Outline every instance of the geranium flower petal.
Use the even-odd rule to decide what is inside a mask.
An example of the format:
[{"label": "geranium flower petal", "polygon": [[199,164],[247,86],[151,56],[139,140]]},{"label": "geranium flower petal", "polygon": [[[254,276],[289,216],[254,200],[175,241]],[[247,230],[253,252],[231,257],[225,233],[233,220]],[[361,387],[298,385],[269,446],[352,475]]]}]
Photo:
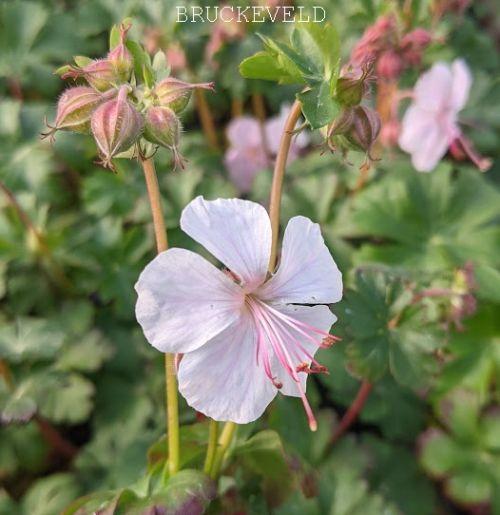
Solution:
[{"label": "geranium flower petal", "polygon": [[451,96],[451,103],[453,107],[458,113],[465,105],[469,96],[470,88],[472,84],[472,77],[469,69],[464,60],[460,59],[456,59],[452,64],[451,68],[453,81]]},{"label": "geranium flower petal", "polygon": [[226,131],[226,135],[229,142],[232,147],[245,149],[243,148],[262,146],[262,138],[258,120],[248,116],[242,116],[233,119],[228,125]]},{"label": "geranium flower petal", "polygon": [[183,249],[174,248],[160,254],[148,264],[140,276],[135,286],[138,296],[136,307],[136,316],[149,343],[162,352],[181,353],[193,351],[221,332],[239,318],[244,300],[243,290],[228,277],[199,255]]},{"label": "geranium flower petal", "polygon": [[271,245],[271,226],[267,212],[262,206],[256,203],[239,199],[220,199],[213,201],[207,201],[201,196],[190,202],[184,210],[181,217],[181,228],[189,235],[203,246],[242,280],[245,286],[252,288],[262,283],[266,277]]},{"label": "geranium flower petal", "polygon": [[262,367],[256,365],[256,340],[255,327],[250,319],[243,318],[226,329],[201,348],[183,356],[178,370],[179,390],[190,406],[215,420],[222,421],[231,421],[241,424],[252,422],[262,415],[265,409],[275,396],[278,390],[266,376]]},{"label": "geranium flower petal", "polygon": [[418,80],[414,89],[415,101],[424,109],[431,111],[438,111],[449,105],[450,97],[452,89],[452,74],[449,66],[442,62],[438,62],[432,66],[432,68],[423,74]]},{"label": "geranium flower petal", "polygon": [[402,122],[401,131],[398,142],[401,149],[409,153],[410,153],[419,148],[423,137],[429,132],[433,125],[437,123],[435,114],[425,110],[419,106],[414,104],[409,107],[405,113]]},{"label": "geranium flower petal", "polygon": [[314,223],[306,217],[298,216],[291,219],[286,228],[283,240],[281,259],[278,269],[274,276],[259,289],[258,294],[261,299],[275,302],[313,304],[338,302],[342,296],[342,276],[322,237],[319,224]]},{"label": "geranium flower petal", "polygon": [[432,125],[429,128],[427,133],[423,134],[421,139],[420,139],[418,148],[412,152],[412,163],[416,170],[423,172],[428,172],[434,169],[445,154],[451,142],[449,132],[438,125]]}]

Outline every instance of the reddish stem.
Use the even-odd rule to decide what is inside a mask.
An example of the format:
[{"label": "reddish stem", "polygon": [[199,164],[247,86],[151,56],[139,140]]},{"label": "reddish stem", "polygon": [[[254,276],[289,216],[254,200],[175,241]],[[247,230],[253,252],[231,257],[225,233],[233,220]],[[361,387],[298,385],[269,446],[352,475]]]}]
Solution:
[{"label": "reddish stem", "polygon": [[355,398],[341,420],[339,425],[333,435],[330,442],[331,445],[338,441],[342,435],[346,432],[356,419],[361,411],[373,387],[373,385],[367,381],[363,381]]},{"label": "reddish stem", "polygon": [[35,415],[34,419],[42,435],[46,441],[52,448],[58,454],[70,460],[77,454],[78,450],[72,443],[68,441],[47,421],[42,417],[38,415]]}]

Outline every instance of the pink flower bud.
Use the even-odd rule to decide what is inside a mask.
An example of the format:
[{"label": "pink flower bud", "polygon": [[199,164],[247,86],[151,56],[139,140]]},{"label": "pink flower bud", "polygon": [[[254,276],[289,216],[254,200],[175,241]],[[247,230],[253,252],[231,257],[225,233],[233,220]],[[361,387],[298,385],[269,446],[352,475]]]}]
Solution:
[{"label": "pink flower bud", "polygon": [[383,79],[390,80],[394,80],[398,78],[403,70],[403,62],[401,58],[398,53],[393,50],[387,50],[382,53],[377,61],[376,70],[377,76]]},{"label": "pink flower bud", "polygon": [[404,49],[410,46],[415,47],[422,49],[429,45],[432,41],[432,37],[430,33],[426,30],[422,28],[417,28],[404,36],[401,41],[401,47]]},{"label": "pink flower bud", "polygon": [[117,98],[108,101],[98,107],[91,116],[91,130],[101,155],[103,166],[113,169],[111,159],[115,156],[131,147],[138,139],[143,129],[144,124],[143,117],[127,99],[128,91],[127,86],[122,86],[119,91]]},{"label": "pink flower bud", "polygon": [[172,77],[167,77],[156,86],[154,92],[161,106],[168,107],[176,113],[182,112],[186,107],[192,94],[192,90],[196,88],[206,89],[214,91],[214,83],[205,83],[191,84]]},{"label": "pink flower bud", "polygon": [[368,155],[380,131],[381,123],[377,112],[365,106],[357,106],[353,108],[354,116],[352,127],[348,134],[346,136],[347,140],[355,147],[368,153]]},{"label": "pink flower bud", "polygon": [[96,91],[92,88],[83,86],[77,86],[65,90],[58,101],[56,118],[53,126],[48,125],[50,130],[42,135],[45,137],[51,135],[58,130],[64,130],[82,133],[90,133],[90,120],[92,112],[102,103],[117,93],[113,90],[103,94]]},{"label": "pink flower bud", "polygon": [[123,23],[120,27],[120,43],[107,54],[107,61],[110,63],[121,82],[125,82],[129,80],[134,64],[133,58],[125,43],[127,34],[130,29],[131,25],[125,26]]},{"label": "pink flower bud", "polygon": [[178,150],[181,128],[181,124],[179,119],[174,111],[168,107],[158,106],[152,106],[147,111],[145,117],[144,135],[145,139],[155,144],[169,149],[173,152],[175,163],[175,167],[179,166],[184,169],[184,161]]},{"label": "pink flower bud", "polygon": [[82,78],[87,81],[89,85],[99,91],[105,91],[111,88],[115,85],[121,82],[111,62],[106,59],[101,59],[99,60],[95,60],[83,67],[72,66],[69,71],[62,75],[63,79],[71,78],[75,79]]}]

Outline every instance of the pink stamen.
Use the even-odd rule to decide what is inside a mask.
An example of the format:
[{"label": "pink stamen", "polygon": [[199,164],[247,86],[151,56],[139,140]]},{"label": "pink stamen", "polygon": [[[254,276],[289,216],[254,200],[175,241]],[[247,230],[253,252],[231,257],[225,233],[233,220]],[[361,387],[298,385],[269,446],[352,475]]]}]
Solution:
[{"label": "pink stamen", "polygon": [[[307,416],[310,429],[314,432],[317,428],[317,423],[310,405],[301,384],[297,371],[297,366],[294,366],[292,359],[282,337],[283,332],[288,339],[289,337],[294,345],[290,349],[299,362],[304,359],[299,356],[297,348],[315,364],[311,367],[306,363],[308,371],[314,372],[325,371],[326,367],[319,365],[310,354],[300,343],[297,339],[293,337],[283,322],[287,322],[290,327],[296,331],[303,333],[298,327],[290,323],[293,319],[286,317],[281,321],[274,313],[280,313],[275,310],[269,310],[267,305],[252,297],[247,297],[247,305],[254,319],[256,325],[258,337],[258,356],[263,356],[263,364],[266,374],[276,386],[277,381],[273,376],[270,368],[269,357],[263,336],[267,336],[267,341],[271,346],[274,353],[284,369],[296,384]],[[305,336],[311,338],[306,332]]]}]

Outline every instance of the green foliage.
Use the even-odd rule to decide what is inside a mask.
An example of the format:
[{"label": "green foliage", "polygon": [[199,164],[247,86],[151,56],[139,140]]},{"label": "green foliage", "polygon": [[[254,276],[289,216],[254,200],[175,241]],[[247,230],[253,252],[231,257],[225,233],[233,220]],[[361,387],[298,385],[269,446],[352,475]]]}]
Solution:
[{"label": "green foliage", "polygon": [[[399,8],[383,2],[316,2],[325,7],[328,24],[248,23],[244,31],[225,34],[220,46],[209,60],[207,46],[220,28],[204,22],[175,25],[175,2],[8,0],[0,3],[0,178],[41,237],[42,245],[4,193],[0,191],[0,446],[0,514],[134,514],[165,510],[169,513],[218,513],[342,515],[500,513],[499,339],[500,257],[498,162],[500,145],[498,59],[488,25],[476,21],[490,19],[486,4],[471,5],[461,18],[449,13],[436,18],[427,2],[413,2],[400,22],[431,29],[436,40],[423,57],[422,70],[439,60],[465,57],[475,77],[470,99],[461,115],[463,133],[495,163],[486,175],[448,156],[431,174],[418,174],[396,148],[382,154],[361,182],[358,170],[364,156],[353,156],[353,164],[317,149],[323,137],[314,129],[326,127],[339,113],[337,79],[357,38],[379,16]],[[308,432],[300,400],[279,396],[258,422],[240,427],[225,459],[218,487],[202,473],[209,425],[181,400],[181,474],[165,475],[166,451],[163,356],[147,345],[134,317],[134,281],[156,250],[142,171],[134,161],[119,160],[115,175],[93,165],[96,149],[90,137],[61,133],[53,146],[39,140],[45,115],[50,119],[62,83],[52,70],[73,59],[80,65],[101,56],[119,41],[119,23],[134,15],[127,47],[134,57],[136,80],[147,83],[164,78],[172,65],[173,75],[191,81],[215,81],[217,93],[205,96],[215,123],[220,149],[208,145],[192,101],[186,112],[181,149],[190,161],[185,172],[171,172],[170,155],[161,149],[155,156],[170,245],[200,250],[179,228],[180,211],[197,195],[213,198],[239,195],[224,165],[223,134],[239,103],[250,116],[255,93],[263,98],[268,117],[279,112],[281,104],[298,99],[311,132],[311,145],[287,165],[281,212],[282,228],[291,216],[304,215],[317,222],[344,276],[344,300],[331,307],[339,319],[332,329],[343,341],[316,354],[330,373],[309,378],[307,392],[318,421],[318,432]],[[332,445],[332,436],[364,379],[374,385],[361,412],[345,436]],[[272,176],[263,170],[248,197],[267,206]],[[163,52],[174,43],[184,49],[190,70],[178,70]],[[401,77],[400,88],[412,88],[420,70],[410,69]],[[375,105],[375,86],[363,105]],[[75,453],[61,451],[58,435]]]},{"label": "green foliage", "polygon": [[382,272],[365,270],[356,272],[355,281],[355,289],[347,294],[342,311],[346,332],[349,338],[347,345],[348,366],[354,375],[372,382],[378,380],[389,371],[398,383],[417,389],[429,384],[437,369],[437,365],[434,354],[441,344],[433,331],[422,330],[423,319],[421,311],[412,306],[413,295],[400,278],[392,277]]}]

